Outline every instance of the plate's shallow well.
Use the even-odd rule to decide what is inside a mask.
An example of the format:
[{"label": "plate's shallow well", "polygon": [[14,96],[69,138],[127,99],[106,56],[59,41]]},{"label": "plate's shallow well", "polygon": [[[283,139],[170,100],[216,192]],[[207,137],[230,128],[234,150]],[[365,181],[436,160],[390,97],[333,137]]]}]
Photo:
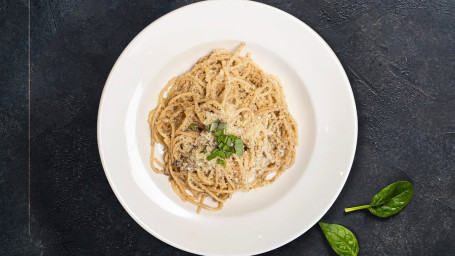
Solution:
[{"label": "plate's shallow well", "polygon": [[[190,5],[175,11],[157,20],[141,32],[129,45],[118,59],[108,79],[101,99],[98,120],[98,141],[101,158],[108,179],[117,197],[129,214],[145,229],[158,238],[174,246],[194,253],[223,255],[254,254],[264,252],[285,244],[303,233],[316,223],[330,207],[340,192],[347,178],[353,160],[357,135],[357,120],[354,100],[348,79],[341,65],[327,44],[310,28],[292,16],[270,6],[248,1],[209,1]],[[233,198],[227,201],[222,211],[216,212],[203,211],[197,215],[195,206],[182,202],[172,190],[166,176],[154,174],[149,165],[150,145],[150,133],[147,121],[148,112],[156,106],[158,93],[172,77],[184,73],[201,57],[218,48],[235,49],[242,41],[247,43],[243,53],[250,52],[254,61],[266,72],[281,77],[290,111],[298,123],[299,143],[295,164],[270,186],[245,193],[234,194]]]}]

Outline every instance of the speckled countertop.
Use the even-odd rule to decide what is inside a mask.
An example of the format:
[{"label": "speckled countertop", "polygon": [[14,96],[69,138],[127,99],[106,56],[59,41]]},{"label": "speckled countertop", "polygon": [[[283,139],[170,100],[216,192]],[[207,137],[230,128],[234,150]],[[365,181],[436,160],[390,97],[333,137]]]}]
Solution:
[{"label": "speckled countertop", "polygon": [[[4,0],[0,2],[0,139],[0,255],[188,255],[153,237],[135,223],[118,202],[107,181],[101,165],[96,142],[96,122],[99,99],[106,79],[116,59],[134,36],[155,19],[192,1],[144,0],[138,1],[116,0],[83,1],[78,0]],[[294,15],[318,32],[334,50],[347,72],[356,100],[359,124],[358,146],[351,174],[341,194],[323,220],[345,225],[355,232],[360,243],[360,255],[455,255],[455,1],[445,0],[360,1],[314,0],[272,1],[262,1]],[[414,184],[415,192],[411,203],[399,215],[383,220],[363,212],[343,214],[344,207],[366,202],[384,186],[398,180],[409,180]],[[315,226],[294,241],[264,255],[334,255],[319,228]]]}]

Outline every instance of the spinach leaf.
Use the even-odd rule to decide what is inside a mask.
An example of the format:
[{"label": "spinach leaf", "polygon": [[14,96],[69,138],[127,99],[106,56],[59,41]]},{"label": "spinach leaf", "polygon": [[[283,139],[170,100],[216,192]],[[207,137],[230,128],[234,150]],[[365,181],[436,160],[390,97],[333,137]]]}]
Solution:
[{"label": "spinach leaf", "polygon": [[386,187],[373,197],[372,202],[368,205],[364,205],[345,209],[345,212],[349,212],[361,209],[368,209],[373,214],[379,217],[388,217],[398,213],[409,203],[412,197],[413,193],[413,186],[410,182],[406,181],[398,181]]},{"label": "spinach leaf", "polygon": [[336,224],[331,224],[319,222],[319,226],[320,226],[325,236],[332,248],[338,255],[343,256],[356,256],[359,251],[359,245],[357,240],[354,234],[348,229],[340,225]]}]

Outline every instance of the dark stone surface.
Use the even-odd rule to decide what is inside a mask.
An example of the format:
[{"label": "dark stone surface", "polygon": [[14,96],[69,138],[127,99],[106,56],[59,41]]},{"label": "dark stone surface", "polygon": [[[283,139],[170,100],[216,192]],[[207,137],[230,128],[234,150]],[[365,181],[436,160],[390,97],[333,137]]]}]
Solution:
[{"label": "dark stone surface", "polygon": [[[109,186],[101,166],[96,141],[96,122],[99,99],[106,79],[116,59],[134,36],[155,19],[192,1],[138,1],[116,0],[86,1],[75,0],[31,1],[30,16],[31,33],[30,160],[30,198],[31,204],[30,233],[28,233],[28,99],[28,2],[24,1],[0,1],[0,44],[1,48],[0,127],[0,254],[11,255],[189,255],[156,239],[136,224],[121,206]],[[357,152],[350,176],[340,196],[322,220],[345,225],[355,233],[360,243],[360,255],[455,255],[455,119],[455,2],[442,0],[428,1],[414,0],[392,1],[339,1],[335,0],[283,1],[263,1],[288,12],[308,24],[323,37],[336,53],[348,74],[357,103],[359,122],[359,134]],[[415,186],[414,198],[402,213],[387,219],[379,219],[365,212],[343,214],[345,207],[369,202],[372,196],[383,187],[397,180],[410,180]],[[334,255],[317,226],[290,243],[265,255]]]},{"label": "dark stone surface", "polygon": [[29,244],[28,231],[28,39],[28,9],[26,1],[9,0],[0,2],[0,255],[7,253],[14,254],[22,254],[26,251],[33,250]]}]

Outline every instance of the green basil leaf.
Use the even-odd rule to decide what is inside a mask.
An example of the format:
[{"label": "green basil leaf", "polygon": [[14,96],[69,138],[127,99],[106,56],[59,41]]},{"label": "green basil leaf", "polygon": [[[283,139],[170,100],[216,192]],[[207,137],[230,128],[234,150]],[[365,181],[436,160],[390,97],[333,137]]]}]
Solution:
[{"label": "green basil leaf", "polygon": [[225,161],[221,159],[217,159],[217,163],[222,165],[225,166],[226,166],[226,162]]},{"label": "green basil leaf", "polygon": [[[205,127],[207,132],[213,132],[214,135],[218,143],[216,147],[206,159],[210,161],[218,157],[221,158],[229,158],[234,153],[240,156],[243,156],[243,146],[244,148],[243,142],[240,138],[234,135],[226,135],[226,130],[227,124],[221,121],[217,121],[211,124],[210,124]],[[206,147],[200,152],[202,153],[206,153]],[[217,163],[219,160],[225,162],[221,159],[217,159]]]},{"label": "green basil leaf", "polygon": [[208,156],[207,157],[208,162],[209,161],[217,157],[218,156],[218,152],[213,152]]},{"label": "green basil leaf", "polygon": [[319,222],[319,226],[320,226],[325,236],[333,250],[340,256],[354,256],[358,255],[359,249],[359,245],[357,240],[354,234],[348,229],[340,225],[336,224],[331,224]]},{"label": "green basil leaf", "polygon": [[211,124],[209,130],[210,132],[215,131],[218,125],[218,122],[215,122]]},{"label": "green basil leaf", "polygon": [[223,151],[219,151],[218,154],[218,156],[222,158],[226,158],[226,153]]},{"label": "green basil leaf", "polygon": [[217,130],[221,130],[226,128],[226,123],[222,122],[223,123],[219,123],[217,129]]},{"label": "green basil leaf", "polygon": [[225,152],[226,158],[229,158],[233,153],[234,152],[228,151]]},{"label": "green basil leaf", "polygon": [[345,209],[345,212],[349,212],[361,209],[368,209],[371,213],[379,217],[388,217],[398,213],[409,203],[413,195],[413,186],[410,182],[406,181],[398,181],[386,187],[373,197],[372,202],[368,205],[364,205]]},{"label": "green basil leaf", "polygon": [[227,152],[228,150],[229,152],[231,147],[225,144],[223,144],[223,146],[222,150],[226,152]]},{"label": "green basil leaf", "polygon": [[210,155],[206,157],[208,158],[205,158],[209,161],[217,157],[218,156],[220,151],[218,150],[220,149],[214,149]]},{"label": "green basil leaf", "polygon": [[217,142],[224,142],[224,140],[226,136],[222,135],[221,135],[217,137],[216,136]]},{"label": "green basil leaf", "polygon": [[225,129],[220,130],[214,131],[214,135],[217,137],[225,134]]},{"label": "green basil leaf", "polygon": [[234,146],[235,152],[238,156],[243,156],[243,142],[240,138],[236,138],[234,142]]}]

